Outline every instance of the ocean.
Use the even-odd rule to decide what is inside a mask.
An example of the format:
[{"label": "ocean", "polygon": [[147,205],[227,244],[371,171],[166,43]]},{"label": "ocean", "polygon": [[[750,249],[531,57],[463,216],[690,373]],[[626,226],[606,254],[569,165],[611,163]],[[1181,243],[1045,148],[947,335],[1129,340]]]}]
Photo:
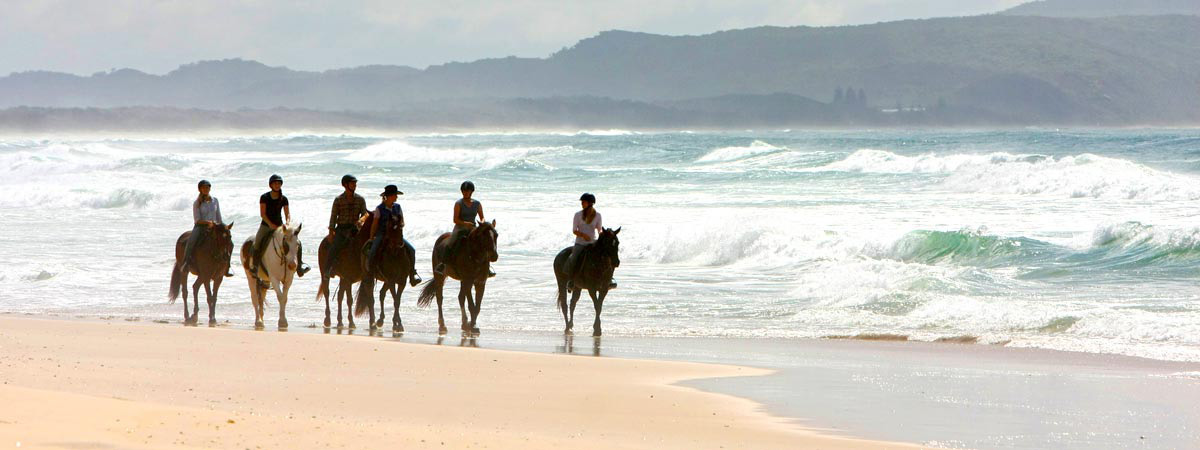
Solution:
[{"label": "ocean", "polygon": [[[257,200],[272,173],[283,175],[294,222],[303,224],[304,260],[313,265],[343,173],[356,174],[360,192],[373,208],[384,185],[398,184],[407,224],[406,237],[416,246],[420,275],[431,278],[429,256],[435,237],[451,228],[452,207],[462,180],[473,180],[488,219],[498,221],[500,257],[485,295],[479,325],[485,335],[490,331],[555,332],[565,326],[556,308],[552,256],[572,243],[571,220],[582,192],[594,192],[606,227],[622,227],[619,288],[610,293],[603,314],[605,335],[777,339],[846,337],[961,342],[1117,354],[1178,361],[1200,361],[1200,229],[1194,217],[1200,196],[1200,130],[1052,130],[958,131],[772,131],[642,133],[618,130],[565,133],[488,133],[387,136],[339,135],[0,138],[0,313],[179,321],[182,306],[166,300],[175,239],[190,227],[197,180],[208,179],[239,244],[257,229]],[[248,327],[253,317],[244,275],[238,267],[220,290],[217,320]],[[293,328],[322,322],[325,303],[315,302],[317,270],[293,284],[287,314]],[[401,313],[410,334],[436,331],[436,310],[415,308],[415,289],[404,292]],[[587,333],[593,310],[585,296],[577,309],[578,333]],[[273,324],[279,305],[269,294],[267,324]],[[456,302],[446,302],[451,329],[458,315]]]}]

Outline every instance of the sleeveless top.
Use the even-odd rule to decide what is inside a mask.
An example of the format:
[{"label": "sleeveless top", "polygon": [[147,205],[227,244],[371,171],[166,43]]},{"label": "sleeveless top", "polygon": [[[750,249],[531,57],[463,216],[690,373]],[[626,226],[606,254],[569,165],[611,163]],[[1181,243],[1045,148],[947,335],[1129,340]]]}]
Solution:
[{"label": "sleeveless top", "polygon": [[404,215],[398,202],[393,204],[390,209],[383,204],[378,205],[376,209],[379,214],[379,225],[377,229],[377,235],[381,235],[387,232],[385,230],[391,220],[400,220],[398,219]]},{"label": "sleeveless top", "polygon": [[460,206],[458,220],[468,222],[474,223],[477,217],[479,209],[481,205],[479,201],[472,199],[471,204],[469,205],[465,204],[461,198],[455,204]]}]

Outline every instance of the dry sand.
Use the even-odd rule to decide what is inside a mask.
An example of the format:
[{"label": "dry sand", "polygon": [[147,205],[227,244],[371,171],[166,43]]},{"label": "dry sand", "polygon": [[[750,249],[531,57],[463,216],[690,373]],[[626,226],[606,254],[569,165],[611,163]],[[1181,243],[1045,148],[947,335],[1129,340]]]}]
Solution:
[{"label": "dry sand", "polygon": [[376,446],[399,448],[875,448],[906,445],[825,436],[767,415],[752,401],[671,385],[685,379],[764,375],[764,370],[731,366],[555,355],[400,343],[362,337],[116,323],[61,321],[0,317],[0,448],[285,448],[318,448]]}]

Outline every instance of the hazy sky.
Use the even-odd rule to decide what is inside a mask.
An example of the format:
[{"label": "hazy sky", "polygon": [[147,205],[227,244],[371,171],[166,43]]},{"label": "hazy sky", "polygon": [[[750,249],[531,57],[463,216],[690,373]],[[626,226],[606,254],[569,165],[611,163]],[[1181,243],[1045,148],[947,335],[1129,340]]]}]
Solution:
[{"label": "hazy sky", "polygon": [[993,12],[1021,3],[1025,0],[746,0],[740,1],[686,0],[475,0],[407,1],[391,0],[0,0],[0,75],[36,68],[81,74],[126,67],[162,74],[181,64],[201,60],[239,57],[297,69],[318,70],[373,64],[427,65],[511,55],[541,57],[604,30],[617,29],[666,34],[696,34],[762,25],[845,25],[914,18],[971,15]]}]

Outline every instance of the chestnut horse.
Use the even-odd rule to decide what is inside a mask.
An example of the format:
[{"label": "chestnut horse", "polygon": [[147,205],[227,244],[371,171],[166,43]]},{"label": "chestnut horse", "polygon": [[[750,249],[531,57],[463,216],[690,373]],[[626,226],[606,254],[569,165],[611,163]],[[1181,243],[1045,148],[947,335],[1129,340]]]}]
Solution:
[{"label": "chestnut horse", "polygon": [[[184,254],[187,241],[191,235],[192,231],[183,232],[177,240],[175,247],[176,262],[173,266],[168,298],[173,304],[182,291],[184,303],[184,325],[193,325],[197,324],[198,304],[198,290],[201,285],[205,288],[209,312],[209,326],[216,325],[215,308],[218,292],[229,266],[229,260],[233,247],[231,235],[232,223],[224,226],[214,226],[193,250],[194,265],[187,265],[184,260]],[[189,315],[186,286],[188,273],[198,276],[192,287],[193,308]]]},{"label": "chestnut horse", "polygon": [[[419,307],[427,307],[436,297],[438,309],[439,334],[445,334],[447,330],[443,314],[443,286],[447,276],[460,280],[460,289],[458,297],[462,319],[461,328],[464,333],[478,334],[477,322],[491,263],[498,260],[496,221],[489,222],[481,222],[464,236],[460,236],[457,251],[447,259],[443,274],[434,273],[433,279],[424,286],[417,303]],[[447,247],[447,239],[452,235],[446,232],[436,239],[433,251],[432,264],[435,269],[441,263]],[[468,320],[467,311],[471,312]]]},{"label": "chestnut horse", "polygon": [[327,267],[327,257],[332,245],[332,236],[327,236],[321,243],[319,247],[319,269],[321,273],[321,282],[317,296],[318,301],[324,298],[326,306],[325,313],[324,327],[329,328],[331,324],[329,297],[329,279],[335,276],[339,278],[339,283],[335,297],[337,302],[337,328],[343,328],[342,315],[343,298],[346,306],[346,317],[351,329],[355,328],[353,315],[354,303],[354,284],[363,280],[364,274],[362,260],[358,257],[359,250],[370,241],[370,228],[374,219],[372,215],[367,217],[364,223],[345,246],[340,251],[334,267]]}]

